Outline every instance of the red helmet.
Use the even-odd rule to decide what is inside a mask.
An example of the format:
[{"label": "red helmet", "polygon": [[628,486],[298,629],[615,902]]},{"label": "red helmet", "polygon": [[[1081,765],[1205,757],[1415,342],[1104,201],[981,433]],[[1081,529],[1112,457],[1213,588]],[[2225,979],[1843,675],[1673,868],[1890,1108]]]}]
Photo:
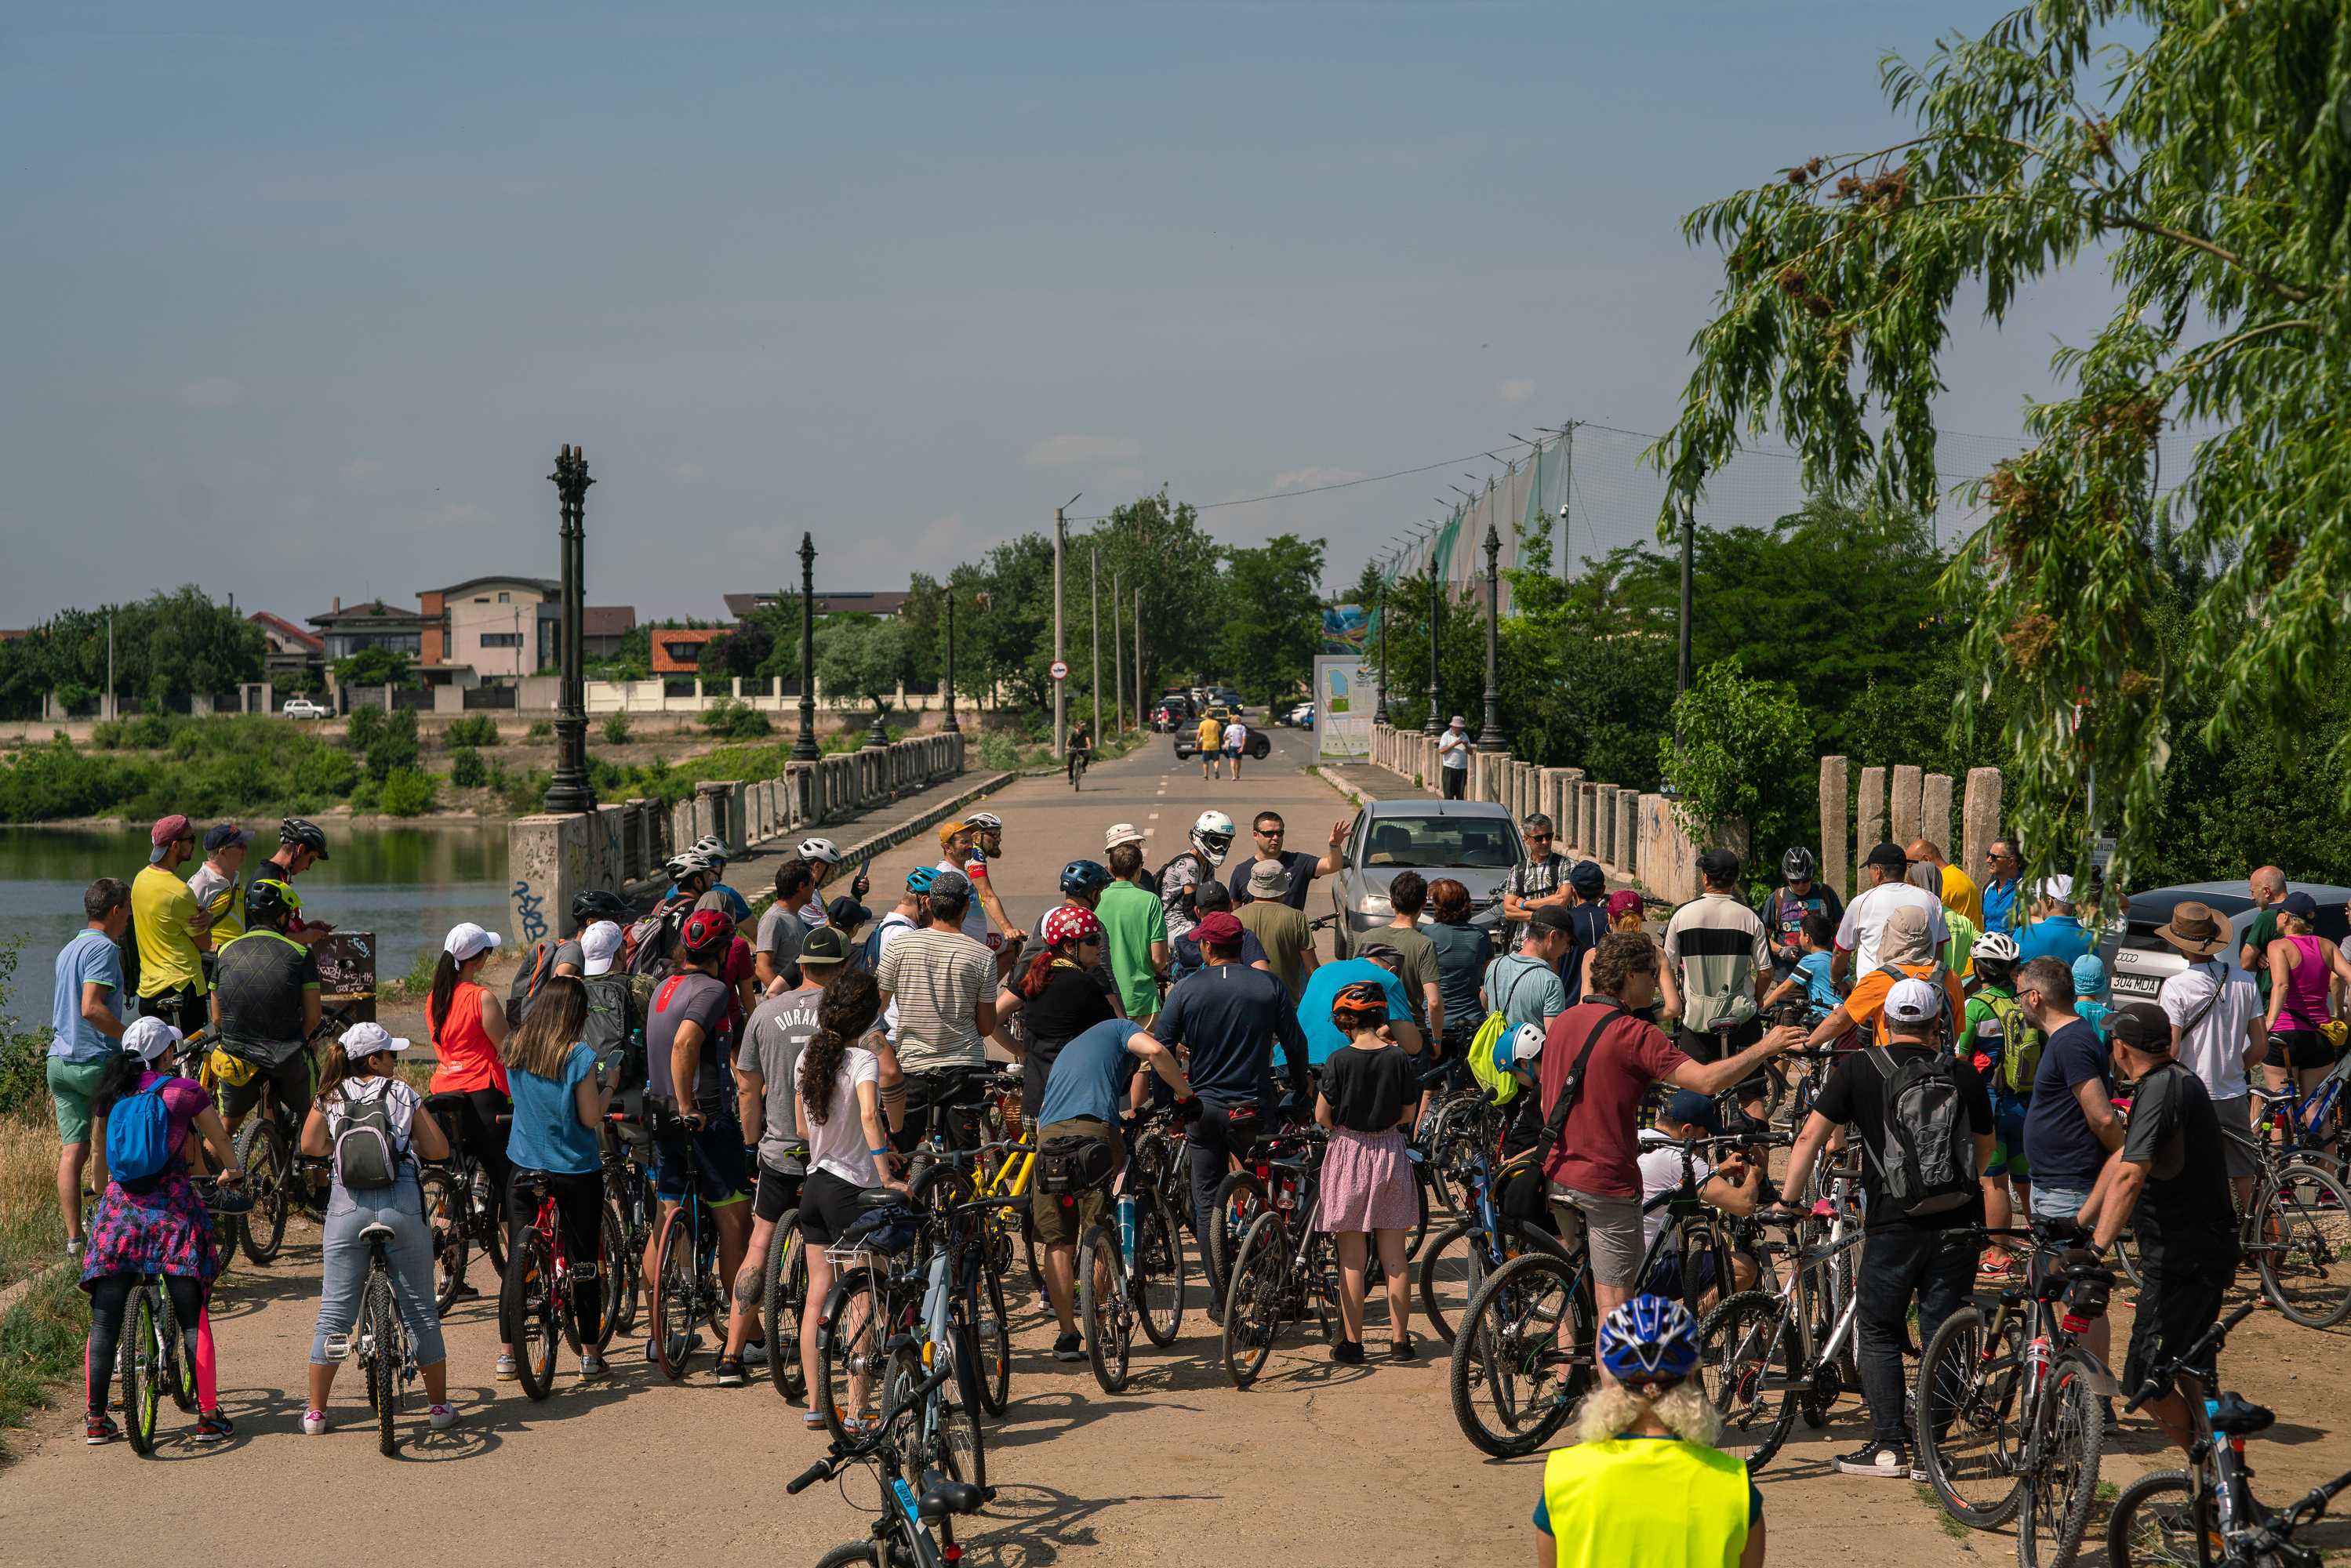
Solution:
[{"label": "red helmet", "polygon": [[734,936],[734,923],[723,911],[714,910],[695,911],[685,922],[682,934],[683,945],[688,953],[697,957],[726,946]]},{"label": "red helmet", "polygon": [[1065,904],[1050,912],[1043,921],[1043,936],[1048,945],[1057,946],[1064,941],[1081,940],[1100,935],[1102,928],[1101,924],[1093,913],[1081,906]]}]

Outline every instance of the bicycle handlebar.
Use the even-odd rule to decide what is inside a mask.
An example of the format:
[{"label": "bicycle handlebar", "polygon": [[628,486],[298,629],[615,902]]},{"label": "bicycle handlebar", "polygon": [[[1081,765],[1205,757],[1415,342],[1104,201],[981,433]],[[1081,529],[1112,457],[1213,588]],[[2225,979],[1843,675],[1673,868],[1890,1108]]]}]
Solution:
[{"label": "bicycle handlebar", "polygon": [[2211,1325],[2190,1347],[2170,1361],[2153,1369],[2125,1406],[2125,1414],[2135,1413],[2147,1402],[2158,1396],[2162,1388],[2181,1367],[2204,1354],[2208,1347],[2216,1351],[2224,1343],[2226,1335],[2252,1313],[2258,1301],[2248,1301],[2225,1319]]}]

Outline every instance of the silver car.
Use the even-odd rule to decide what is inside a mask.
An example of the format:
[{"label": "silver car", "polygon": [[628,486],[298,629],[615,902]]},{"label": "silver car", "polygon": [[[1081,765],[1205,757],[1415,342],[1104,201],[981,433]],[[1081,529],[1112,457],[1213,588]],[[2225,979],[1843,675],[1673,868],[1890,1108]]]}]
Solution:
[{"label": "silver car", "polygon": [[1343,862],[1332,885],[1334,912],[1346,929],[1356,934],[1390,924],[1395,913],[1387,896],[1388,884],[1396,873],[1411,869],[1430,881],[1449,876],[1468,887],[1474,913],[1472,923],[1492,932],[1502,924],[1501,889],[1512,868],[1528,859],[1524,843],[1508,809],[1494,803],[1423,800],[1373,801],[1358,815],[1343,847]]},{"label": "silver car", "polygon": [[[2107,969],[2112,1004],[2118,1007],[2131,1001],[2154,1001],[2162,982],[2187,967],[2178,952],[2154,933],[2168,922],[2177,904],[2199,901],[2231,924],[2233,938],[2219,956],[2230,970],[2241,974],[2240,948],[2258,913],[2242,881],[2180,885],[2130,894],[2127,920],[2108,923],[2098,949]],[[2346,904],[2351,904],[2351,888],[2290,882],[2288,890],[2307,893],[2319,907],[2313,933],[2333,944],[2351,934],[2351,923],[2346,923]]]}]

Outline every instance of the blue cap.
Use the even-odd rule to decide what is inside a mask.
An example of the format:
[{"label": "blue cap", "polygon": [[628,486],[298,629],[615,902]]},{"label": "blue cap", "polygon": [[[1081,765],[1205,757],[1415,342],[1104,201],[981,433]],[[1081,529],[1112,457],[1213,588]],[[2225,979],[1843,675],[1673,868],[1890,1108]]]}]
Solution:
[{"label": "blue cap", "polygon": [[1690,1090],[1679,1090],[1670,1096],[1664,1108],[1664,1116],[1677,1122],[1696,1126],[1711,1134],[1719,1135],[1722,1130],[1714,1103],[1708,1095]]},{"label": "blue cap", "polygon": [[2073,960],[2072,971],[2076,997],[2094,997],[2106,989],[2107,978],[2103,961],[2094,954],[2085,954]]}]

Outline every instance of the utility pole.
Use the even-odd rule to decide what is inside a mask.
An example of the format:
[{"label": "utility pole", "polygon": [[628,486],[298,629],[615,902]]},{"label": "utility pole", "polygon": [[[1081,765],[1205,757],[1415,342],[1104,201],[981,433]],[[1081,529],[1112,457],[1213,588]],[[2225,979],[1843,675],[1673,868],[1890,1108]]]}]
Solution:
[{"label": "utility pole", "polygon": [[1387,592],[1384,585],[1379,599],[1378,629],[1380,643],[1380,658],[1375,723],[1385,727],[1390,723],[1387,693],[1387,645],[1384,619]]},{"label": "utility pole", "polygon": [[1099,678],[1099,653],[1100,650],[1098,547],[1090,547],[1091,655],[1089,683],[1092,701],[1093,735],[1098,744],[1103,734],[1100,705]]},{"label": "utility pole", "polygon": [[1677,638],[1678,642],[1677,695],[1688,690],[1692,683],[1692,625],[1694,611],[1694,497],[1686,491],[1682,498],[1683,506]]},{"label": "utility pole", "polygon": [[1113,715],[1120,731],[1123,735],[1127,727],[1124,716],[1126,688],[1124,683],[1124,642],[1123,632],[1123,573],[1114,568],[1113,618],[1114,675],[1116,696]]},{"label": "utility pole", "polygon": [[115,692],[116,678],[114,612],[110,610],[108,616],[109,636],[109,656],[107,696],[103,716],[110,721],[119,718],[117,696]]},{"label": "utility pole", "polygon": [[1138,723],[1142,722],[1144,685],[1143,627],[1143,590],[1139,586],[1134,600],[1134,661],[1136,667],[1136,686]]},{"label": "utility pole", "polygon": [[813,561],[816,556],[810,534],[804,531],[803,541],[798,551],[803,570],[800,655],[799,730],[788,760],[795,762],[816,762],[822,757],[814,732],[813,605]]},{"label": "utility pole", "polygon": [[[592,482],[584,457],[584,447],[564,446],[550,477],[559,488],[561,612],[559,658],[560,694],[556,727],[558,763],[541,807],[548,813],[574,814],[594,811],[596,800],[585,754],[586,716],[581,632],[584,616],[584,495]],[[517,681],[523,665],[521,638],[517,631]]]},{"label": "utility pole", "polygon": [[1570,420],[1562,431],[1564,448],[1564,470],[1562,504],[1559,514],[1562,529],[1561,550],[1561,572],[1562,586],[1573,580],[1573,559],[1570,543],[1571,530],[1571,509],[1573,496],[1573,446],[1574,431],[1583,421]]},{"label": "utility pole", "polygon": [[[1056,663],[1065,663],[1064,583],[1065,507],[1056,507],[1053,565],[1053,658]],[[1053,703],[1052,757],[1059,760],[1066,756],[1066,681],[1052,681]]]}]

